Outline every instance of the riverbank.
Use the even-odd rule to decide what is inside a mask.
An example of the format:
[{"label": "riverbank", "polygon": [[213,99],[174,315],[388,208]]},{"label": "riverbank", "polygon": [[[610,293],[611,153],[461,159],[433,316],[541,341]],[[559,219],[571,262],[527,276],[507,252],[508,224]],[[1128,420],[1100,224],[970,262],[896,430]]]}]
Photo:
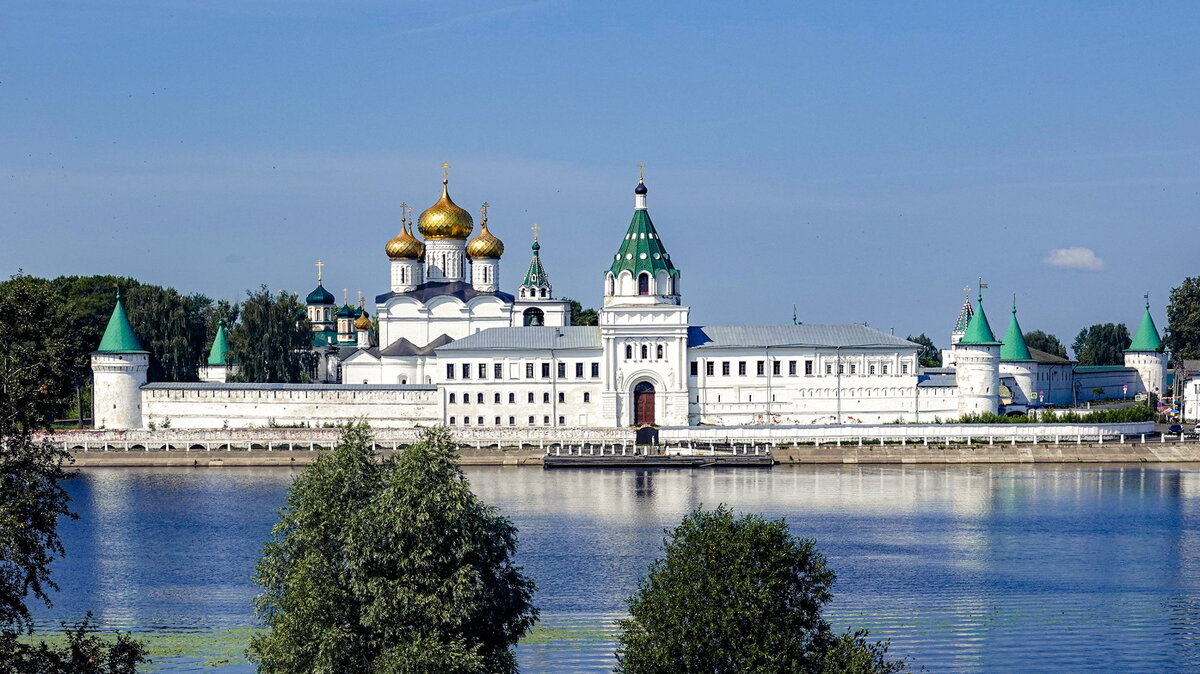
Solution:
[{"label": "riverbank", "polygon": [[[1144,444],[1133,439],[1125,443],[1076,443],[940,445],[841,445],[775,447],[772,453],[778,464],[1000,464],[1023,463],[1161,463],[1200,462],[1200,443],[1160,442],[1148,438]],[[243,450],[225,451],[77,451],[71,452],[77,467],[255,467],[308,465],[324,450],[282,451]],[[544,454],[540,449],[486,449],[464,448],[461,452],[463,466],[522,466],[541,467]],[[388,456],[394,450],[384,449],[379,452],[381,456]]]}]

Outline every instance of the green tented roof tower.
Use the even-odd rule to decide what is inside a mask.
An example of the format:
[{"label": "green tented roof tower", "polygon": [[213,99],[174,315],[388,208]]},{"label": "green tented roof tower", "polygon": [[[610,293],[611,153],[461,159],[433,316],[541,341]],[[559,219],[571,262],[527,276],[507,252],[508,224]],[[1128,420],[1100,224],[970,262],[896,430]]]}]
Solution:
[{"label": "green tented roof tower", "polygon": [[1130,352],[1156,352],[1162,349],[1162,341],[1149,309],[1149,304],[1147,300],[1143,317],[1130,346],[1125,351]]},{"label": "green tented roof tower", "polygon": [[977,299],[975,310],[967,325],[965,333],[959,343],[966,345],[998,345],[1002,343],[996,340],[982,306],[982,297],[981,292]]},{"label": "green tented roof tower", "polygon": [[540,257],[540,243],[535,239],[532,245],[532,258],[526,273],[521,284],[523,286],[534,287],[549,286],[550,284],[548,276],[542,264]]},{"label": "green tented roof tower", "polygon": [[1016,315],[1017,310],[1014,297],[1012,316],[1000,350],[1000,360],[1006,362],[1013,362],[1034,361],[1032,357],[1024,337]]},{"label": "green tented roof tower", "polygon": [[642,179],[635,189],[635,210],[626,234],[609,270],[615,276],[619,276],[622,271],[629,271],[635,279],[642,272],[648,272],[653,278],[659,270],[666,270],[670,276],[677,277],[678,273],[662,243],[646,208],[645,197],[648,191]]},{"label": "green tented roof tower", "polygon": [[224,366],[231,363],[231,357],[230,348],[225,327],[225,323],[222,318],[218,323],[218,328],[207,361],[207,365],[212,366]]},{"label": "green tented roof tower", "polygon": [[116,303],[96,353],[148,353],[141,345],[128,318],[119,289],[116,294]]}]

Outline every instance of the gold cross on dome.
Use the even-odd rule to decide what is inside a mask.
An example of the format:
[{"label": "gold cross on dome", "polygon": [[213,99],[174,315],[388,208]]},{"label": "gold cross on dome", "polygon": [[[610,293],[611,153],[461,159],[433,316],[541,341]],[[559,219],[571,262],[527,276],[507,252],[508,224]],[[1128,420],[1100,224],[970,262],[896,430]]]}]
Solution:
[{"label": "gold cross on dome", "polygon": [[487,219],[487,215],[488,209],[490,207],[490,203],[484,202],[481,207],[479,212],[480,212],[484,221],[488,220]]},{"label": "gold cross on dome", "polygon": [[365,304],[365,297],[362,291],[360,289],[358,292],[359,297],[359,301],[360,307],[364,306]]},{"label": "gold cross on dome", "polygon": [[539,236],[537,235],[542,228],[536,223],[532,225],[531,229],[533,232],[533,237],[535,242],[538,241]]},{"label": "gold cross on dome", "polygon": [[637,164],[639,170],[639,181],[644,181],[644,172],[645,162]]},{"label": "gold cross on dome", "polygon": [[317,274],[318,282],[321,283],[322,279],[322,275],[323,267],[327,265],[320,260],[318,260],[315,265],[317,268]]},{"label": "gold cross on dome", "polygon": [[400,205],[402,218],[402,225],[406,224],[407,220],[407,214],[408,206],[406,202],[402,202]]},{"label": "gold cross on dome", "polygon": [[443,179],[448,181],[448,169],[451,167],[449,163],[445,162],[441,166],[443,173]]},{"label": "gold cross on dome", "polygon": [[970,286],[966,286],[963,288],[963,292],[968,295],[970,294],[971,288]]}]

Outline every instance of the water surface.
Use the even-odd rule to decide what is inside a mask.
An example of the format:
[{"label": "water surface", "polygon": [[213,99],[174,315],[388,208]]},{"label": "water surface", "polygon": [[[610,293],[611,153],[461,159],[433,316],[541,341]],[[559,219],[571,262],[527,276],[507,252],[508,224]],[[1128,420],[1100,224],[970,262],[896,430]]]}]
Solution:
[{"label": "water surface", "polygon": [[[521,532],[520,560],[538,583],[544,629],[517,649],[524,672],[611,671],[614,624],[668,528],[694,506],[723,504],[788,520],[796,534],[816,539],[839,576],[829,614],[839,627],[864,627],[893,641],[893,652],[935,671],[1200,670],[1200,543],[1197,538],[1200,466],[1064,466],[782,466],[771,470],[545,471],[529,468],[473,468],[467,471],[476,492],[515,520]],[[54,566],[60,589],[53,608],[37,611],[44,623],[76,618],[91,608],[103,626],[220,641],[253,626],[250,573],[297,469],[281,468],[92,468],[68,486],[81,520],[61,525],[69,556]],[[209,646],[209,655],[160,658],[158,671],[253,672],[236,651]]]}]

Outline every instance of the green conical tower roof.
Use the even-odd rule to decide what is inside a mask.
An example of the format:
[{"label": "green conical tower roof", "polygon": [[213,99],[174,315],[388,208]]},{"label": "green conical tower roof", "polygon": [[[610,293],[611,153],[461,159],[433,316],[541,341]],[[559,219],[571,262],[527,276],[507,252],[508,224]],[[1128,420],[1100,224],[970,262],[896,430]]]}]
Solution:
[{"label": "green conical tower roof", "polygon": [[521,285],[539,287],[537,286],[549,285],[549,278],[540,260],[540,245],[536,238],[532,245],[532,249],[533,255],[529,266]]},{"label": "green conical tower roof", "polygon": [[1017,310],[1014,302],[1010,323],[1006,332],[1000,352],[1000,360],[1008,362],[1033,361],[1032,357],[1024,337],[1016,315]]},{"label": "green conical tower roof", "polygon": [[125,311],[119,288],[116,294],[116,303],[100,343],[97,349],[97,353],[149,353],[142,348]]},{"label": "green conical tower roof", "polygon": [[959,342],[960,344],[977,345],[998,345],[1002,343],[996,340],[982,306],[982,296],[979,294],[974,312],[969,321],[964,335]]},{"label": "green conical tower roof", "polygon": [[1154,321],[1149,310],[1149,304],[1147,301],[1144,314],[1135,336],[1130,346],[1125,350],[1132,352],[1144,352],[1159,351],[1162,347],[1162,342]]},{"label": "green conical tower roof", "polygon": [[223,366],[231,363],[230,358],[230,347],[226,333],[224,320],[223,319],[218,322],[218,328],[207,361],[207,365],[212,366]]},{"label": "green conical tower roof", "polygon": [[[624,271],[629,271],[635,278],[644,271],[654,275],[661,270],[665,270],[672,276],[677,276],[678,272],[671,262],[669,255],[665,250],[647,211],[643,206],[636,209],[622,244],[610,268],[610,272],[615,276]],[[644,183],[640,182],[634,193],[644,198],[646,191]]]}]

